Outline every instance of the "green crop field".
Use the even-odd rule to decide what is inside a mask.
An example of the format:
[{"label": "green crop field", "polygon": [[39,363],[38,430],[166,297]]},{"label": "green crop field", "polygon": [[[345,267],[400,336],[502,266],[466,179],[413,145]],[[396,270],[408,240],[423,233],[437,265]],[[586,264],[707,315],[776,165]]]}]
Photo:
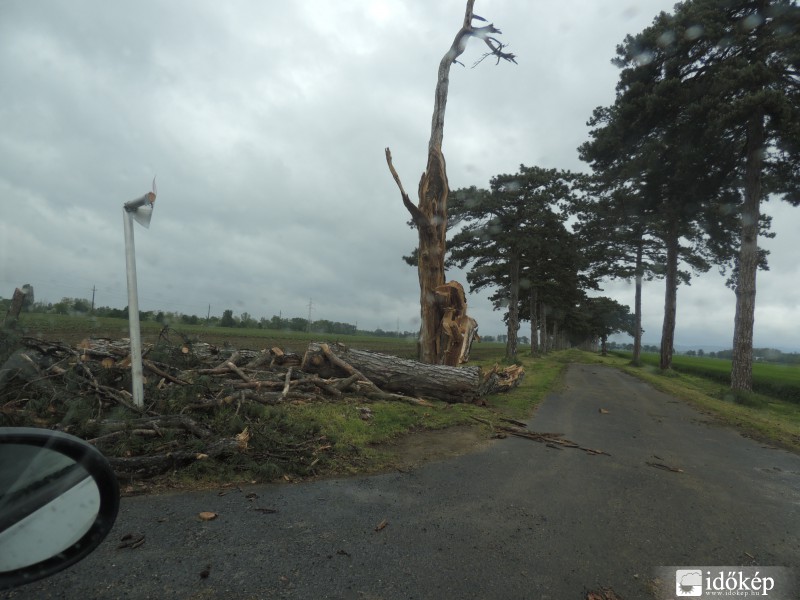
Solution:
[{"label": "green crop field", "polygon": [[[755,362],[753,366],[753,388],[755,392],[792,402],[800,403],[800,366],[771,363]],[[730,384],[731,360],[681,355],[673,355],[673,370],[700,376],[725,384]],[[641,358],[644,364],[659,367],[659,355],[654,353],[642,353]],[[627,358],[631,357],[631,352],[614,352],[614,354]]]}]

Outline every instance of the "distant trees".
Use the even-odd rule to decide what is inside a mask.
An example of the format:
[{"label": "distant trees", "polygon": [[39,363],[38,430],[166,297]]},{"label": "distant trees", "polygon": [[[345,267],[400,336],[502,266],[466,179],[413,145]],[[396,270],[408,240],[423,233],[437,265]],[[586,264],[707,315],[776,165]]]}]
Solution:
[{"label": "distant trees", "polygon": [[601,344],[601,354],[607,355],[607,344],[609,336],[618,333],[626,333],[632,336],[635,323],[635,319],[628,306],[623,305],[610,298],[601,296],[587,298],[582,305],[585,312],[588,332],[591,336],[600,340]]},{"label": "distant trees", "polygon": [[[520,317],[527,310],[527,316],[535,322],[546,289],[553,293],[552,283],[568,281],[575,270],[573,265],[561,264],[555,257],[570,247],[564,238],[569,235],[564,226],[566,214],[559,205],[571,203],[571,183],[573,176],[568,172],[521,165],[518,173],[497,175],[490,180],[490,191],[474,188],[456,190],[452,195],[457,199],[458,217],[464,226],[448,243],[448,264],[464,267],[471,264],[467,277],[472,293],[491,286],[497,290],[491,298],[495,308],[506,308],[507,339],[506,358],[516,358]],[[538,338],[538,334],[533,326],[531,339]]]},{"label": "distant trees", "polygon": [[220,327],[235,327],[236,323],[233,316],[233,311],[229,309],[225,309],[220,321]]},{"label": "distant trees", "polygon": [[[140,311],[140,321],[154,321],[162,325],[176,327],[180,325],[191,326],[203,325],[231,328],[269,329],[279,331],[311,332],[320,334],[350,336],[358,334],[370,334],[383,337],[416,337],[416,332],[377,329],[373,331],[358,331],[357,326],[349,323],[322,319],[313,321],[309,329],[307,319],[299,317],[286,318],[275,314],[269,320],[263,317],[257,320],[246,311],[237,316],[231,309],[225,309],[221,317],[211,315],[207,317],[160,310],[156,311]],[[86,299],[64,297],[58,303],[37,302],[30,306],[30,312],[37,313],[81,316],[88,315],[91,311],[91,302]],[[128,319],[128,307],[121,309],[103,306],[95,308],[93,315],[97,317]],[[0,313],[7,311],[11,301],[0,296]]]}]

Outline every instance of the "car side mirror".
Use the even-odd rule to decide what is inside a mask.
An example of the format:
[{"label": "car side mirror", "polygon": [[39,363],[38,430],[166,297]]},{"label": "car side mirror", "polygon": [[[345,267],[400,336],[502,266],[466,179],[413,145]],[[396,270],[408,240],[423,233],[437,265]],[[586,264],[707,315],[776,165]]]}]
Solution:
[{"label": "car side mirror", "polygon": [[49,576],[81,560],[95,549],[111,530],[119,509],[119,486],[113,471],[105,457],[95,448],[79,438],[60,432],[34,428],[4,427],[0,429],[0,590],[15,587]]}]

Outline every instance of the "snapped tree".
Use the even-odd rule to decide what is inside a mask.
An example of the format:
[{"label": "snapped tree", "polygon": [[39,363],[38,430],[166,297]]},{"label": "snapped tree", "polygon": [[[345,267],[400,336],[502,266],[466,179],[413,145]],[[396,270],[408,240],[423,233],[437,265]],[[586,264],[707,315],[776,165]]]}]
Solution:
[{"label": "snapped tree", "polygon": [[449,188],[442,146],[445,111],[448,96],[450,67],[464,51],[470,38],[474,37],[483,41],[489,49],[478,62],[489,56],[495,56],[498,63],[502,60],[516,63],[514,54],[505,52],[505,45],[494,36],[502,33],[493,24],[474,26],[473,21],[487,22],[473,12],[474,0],[467,0],[463,24],[439,64],[426,168],[418,185],[418,204],[414,204],[405,190],[393,165],[390,149],[385,150],[388,167],[399,188],[403,202],[410,214],[419,236],[418,257],[418,268],[420,291],[420,310],[419,361],[431,364],[457,364],[462,358],[451,351],[461,340],[451,338],[452,329],[442,324],[448,314],[447,301],[453,297],[453,293],[440,290],[445,284],[445,266],[447,207]]}]

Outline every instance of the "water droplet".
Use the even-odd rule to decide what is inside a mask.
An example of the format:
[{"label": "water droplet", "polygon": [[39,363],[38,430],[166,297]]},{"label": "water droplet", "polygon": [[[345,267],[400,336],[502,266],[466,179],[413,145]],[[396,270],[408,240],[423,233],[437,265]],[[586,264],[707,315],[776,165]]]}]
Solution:
[{"label": "water droplet", "polygon": [[703,33],[703,27],[700,25],[694,25],[687,28],[685,32],[685,38],[688,40],[694,40],[699,38]]},{"label": "water droplet", "polygon": [[752,14],[742,20],[741,25],[742,30],[746,31],[750,31],[754,29],[760,25],[764,22],[764,18],[759,14]]},{"label": "water droplet", "polygon": [[659,46],[663,47],[667,47],[671,45],[675,42],[676,36],[674,32],[670,30],[665,32],[660,35],[657,42]]},{"label": "water droplet", "polygon": [[639,66],[644,66],[650,64],[655,58],[653,53],[649,51],[643,51],[633,57],[634,62]]}]

